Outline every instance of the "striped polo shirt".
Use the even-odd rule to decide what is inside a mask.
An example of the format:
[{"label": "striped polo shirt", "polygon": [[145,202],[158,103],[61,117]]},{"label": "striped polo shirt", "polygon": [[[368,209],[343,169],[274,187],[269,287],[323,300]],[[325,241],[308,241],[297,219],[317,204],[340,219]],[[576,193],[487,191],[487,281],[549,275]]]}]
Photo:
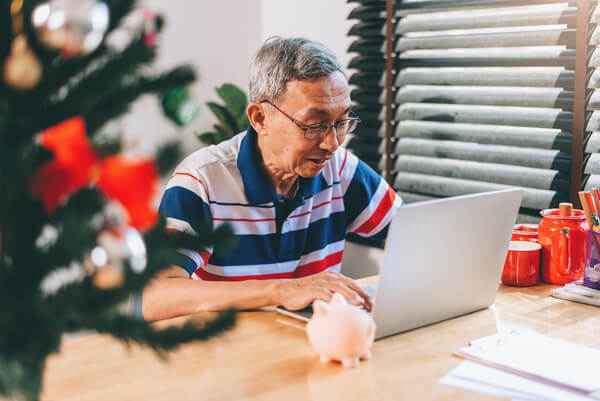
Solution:
[{"label": "striped polo shirt", "polygon": [[247,131],[217,145],[203,148],[190,155],[181,162],[168,182],[160,207],[161,214],[167,216],[167,228],[193,234],[197,232],[200,223],[207,220],[212,222],[214,228],[226,223],[230,224],[237,239],[237,247],[233,249],[180,249],[181,258],[173,263],[185,269],[192,279],[211,280],[241,280],[303,277],[330,269],[340,270],[346,234],[350,232],[375,240],[383,240],[394,211],[403,201],[380,176],[346,149],[340,147],[317,176],[308,178],[299,177],[298,191],[292,200],[276,193],[261,165],[257,147],[257,135],[251,126]]}]

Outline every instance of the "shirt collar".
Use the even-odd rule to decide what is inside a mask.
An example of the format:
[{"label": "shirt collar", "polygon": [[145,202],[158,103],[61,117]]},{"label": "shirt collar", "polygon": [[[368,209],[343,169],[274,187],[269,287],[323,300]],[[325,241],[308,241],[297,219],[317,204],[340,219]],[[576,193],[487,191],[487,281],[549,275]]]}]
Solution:
[{"label": "shirt collar", "polygon": [[[288,198],[276,193],[270,182],[266,172],[263,169],[260,159],[257,143],[257,133],[250,125],[241,143],[237,160],[237,166],[240,172],[242,179],[246,196],[248,200],[251,204],[262,204]],[[307,198],[328,187],[327,183],[321,171],[317,176],[305,178],[299,176],[299,189],[295,198]]]}]

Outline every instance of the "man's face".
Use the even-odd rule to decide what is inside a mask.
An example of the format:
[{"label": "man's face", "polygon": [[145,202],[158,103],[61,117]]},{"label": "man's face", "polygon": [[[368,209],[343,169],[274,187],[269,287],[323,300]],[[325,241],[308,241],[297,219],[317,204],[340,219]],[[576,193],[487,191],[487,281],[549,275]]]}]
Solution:
[{"label": "man's face", "polygon": [[[304,177],[312,177],[318,175],[340,144],[341,139],[337,138],[332,127],[322,138],[314,140],[306,139],[302,130],[285,116],[269,104],[263,104],[266,117],[266,126],[267,136],[264,145],[269,157],[276,167],[282,171]],[[277,107],[300,123],[307,125],[322,123],[329,124],[348,118],[351,104],[350,97],[350,90],[346,79],[341,72],[336,71],[328,76],[315,79],[288,82],[281,100],[276,103]]]}]

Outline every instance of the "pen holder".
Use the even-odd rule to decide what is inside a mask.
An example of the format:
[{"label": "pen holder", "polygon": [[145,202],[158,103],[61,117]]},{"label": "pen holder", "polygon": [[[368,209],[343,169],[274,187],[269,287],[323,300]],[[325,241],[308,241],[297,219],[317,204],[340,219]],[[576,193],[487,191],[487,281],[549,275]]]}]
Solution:
[{"label": "pen holder", "polygon": [[583,281],[584,285],[596,289],[600,289],[600,233],[592,230],[588,230],[587,239],[586,253],[584,275]]}]

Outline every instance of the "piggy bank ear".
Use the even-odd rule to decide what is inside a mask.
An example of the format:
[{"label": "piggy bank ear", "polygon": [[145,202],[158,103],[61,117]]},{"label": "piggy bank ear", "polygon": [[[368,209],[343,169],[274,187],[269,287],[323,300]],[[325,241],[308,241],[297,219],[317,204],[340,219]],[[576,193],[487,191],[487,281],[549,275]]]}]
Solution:
[{"label": "piggy bank ear", "polygon": [[331,304],[336,305],[346,305],[346,300],[343,295],[339,293],[335,293],[332,298]]},{"label": "piggy bank ear", "polygon": [[313,303],[312,308],[313,306],[313,312],[315,316],[321,316],[326,315],[329,311],[329,304],[321,300],[317,300]]}]

